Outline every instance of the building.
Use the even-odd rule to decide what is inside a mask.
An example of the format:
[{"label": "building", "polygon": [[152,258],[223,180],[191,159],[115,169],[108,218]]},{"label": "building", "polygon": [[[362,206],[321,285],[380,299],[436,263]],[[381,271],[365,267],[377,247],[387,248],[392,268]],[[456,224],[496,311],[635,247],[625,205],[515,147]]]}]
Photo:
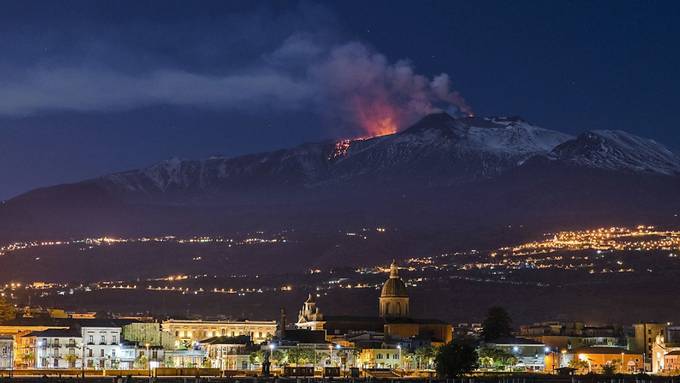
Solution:
[{"label": "building", "polygon": [[32,365],[39,369],[68,369],[81,368],[83,347],[81,334],[79,331],[68,329],[50,329],[48,330],[33,332],[24,336],[33,351],[33,354],[35,359]]},{"label": "building", "polygon": [[188,348],[202,340],[209,338],[222,336],[229,337],[244,336],[249,336],[255,344],[260,344],[274,337],[277,327],[276,321],[252,321],[248,320],[240,321],[214,321],[192,320],[171,320],[173,319],[162,322],[162,331],[169,333],[175,337],[179,347]]},{"label": "building", "polygon": [[383,333],[383,342],[395,345],[406,340],[420,339],[430,344],[440,345],[450,342],[453,337],[453,329],[451,324],[435,319],[422,319],[410,317],[410,303],[406,285],[399,275],[399,269],[394,261],[390,267],[389,277],[382,287],[380,296],[378,300],[378,316],[334,316],[323,314],[317,305],[314,297],[310,295],[299,312],[298,320],[295,325],[298,329],[317,330],[325,330],[327,341],[341,344],[350,338],[355,338],[363,333]]},{"label": "building", "polygon": [[506,337],[484,343],[484,347],[498,349],[514,356],[516,360],[515,366],[509,366],[509,370],[540,371],[544,371],[546,356],[550,353],[550,349],[546,347],[546,345],[541,342],[526,338]]},{"label": "building", "polygon": [[390,273],[389,278],[384,284],[381,290],[381,294],[379,300],[379,316],[382,318],[403,318],[409,316],[409,298],[406,286],[402,279],[399,277],[397,264],[394,260],[390,267]]},{"label": "building", "polygon": [[13,337],[9,336],[0,336],[0,370],[5,370],[13,368],[14,345],[14,341]]},{"label": "building", "polygon": [[[680,372],[677,368],[676,357],[680,350],[680,326],[667,326],[663,333],[656,336],[656,338],[652,348],[651,356],[652,364],[651,369],[653,373],[665,373]],[[667,365],[669,361],[671,364]]]},{"label": "building", "polygon": [[13,320],[3,322],[0,326],[0,335],[12,337],[14,346],[13,354],[14,364],[15,367],[26,368],[35,367],[35,356],[30,340],[22,337],[33,332],[37,332],[52,329],[69,329],[72,324],[72,320],[66,320],[47,318],[18,318]]},{"label": "building", "polygon": [[168,350],[165,351],[165,361],[164,365],[167,367],[188,368],[198,367],[202,366],[206,358],[205,350],[198,348],[188,348],[190,349]]},{"label": "building", "polygon": [[323,330],[326,323],[323,314],[316,305],[315,297],[311,294],[309,294],[307,299],[304,303],[302,308],[299,312],[298,321],[295,325],[298,329],[317,330]]},{"label": "building", "polygon": [[205,354],[210,362],[212,368],[218,368],[221,370],[245,370],[250,369],[250,353],[256,350],[249,336],[243,335],[234,337],[214,337],[206,339],[200,342],[200,347],[205,350]]},{"label": "building", "polygon": [[348,365],[348,363],[354,363],[352,349],[346,348],[339,344],[335,344],[331,343],[326,340],[326,334],[324,330],[291,329],[285,331],[283,338],[279,338],[277,344],[269,345],[273,347],[269,349],[262,348],[266,352],[272,352],[281,351],[286,354],[292,350],[303,350],[307,352],[303,360],[298,361],[297,366],[302,366],[320,368],[334,366]]},{"label": "building", "polygon": [[596,346],[613,347],[626,347],[627,343],[623,327],[614,325],[606,324],[602,325],[596,324],[588,324],[581,322],[543,322],[521,327],[519,335],[524,338],[533,339],[542,343],[554,350],[567,351],[579,348]]},{"label": "building", "polygon": [[634,336],[630,345],[630,349],[635,352],[643,355],[644,363],[644,370],[646,371],[650,370],[652,366],[651,357],[653,354],[653,345],[658,335],[662,335],[665,331],[667,327],[667,323],[649,322],[645,322],[641,323],[633,324],[634,332]]},{"label": "building", "polygon": [[577,349],[572,352],[566,354],[562,362],[562,367],[571,367],[577,365],[572,361],[580,361],[586,371],[581,372],[589,372],[602,373],[605,366],[612,366],[617,372],[624,373],[636,373],[642,370],[643,366],[643,354],[629,351],[623,348],[609,347],[588,347],[586,348]]},{"label": "building", "polygon": [[664,360],[664,367],[662,372],[672,375],[680,375],[680,350],[675,350],[677,351],[672,351],[668,353],[663,356]]},{"label": "building", "polygon": [[90,320],[86,320],[81,323],[80,330],[84,346],[83,346],[85,366],[89,369],[114,369],[119,367],[120,347],[122,328],[120,324],[108,321]]},{"label": "building", "polygon": [[361,350],[358,359],[359,366],[363,369],[372,369],[376,368],[381,369],[385,368],[392,369],[403,368],[404,364],[402,361],[402,349],[394,347],[389,348],[366,348]]}]

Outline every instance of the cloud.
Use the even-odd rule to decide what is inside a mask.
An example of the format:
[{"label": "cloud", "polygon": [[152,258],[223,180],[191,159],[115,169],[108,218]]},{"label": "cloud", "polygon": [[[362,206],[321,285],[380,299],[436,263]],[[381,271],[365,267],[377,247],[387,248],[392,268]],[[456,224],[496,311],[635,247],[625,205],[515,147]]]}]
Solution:
[{"label": "cloud", "polygon": [[431,79],[416,72],[414,67],[407,59],[390,63],[385,56],[361,42],[327,43],[311,34],[295,33],[287,38],[276,48],[241,68],[230,68],[220,73],[205,73],[159,67],[141,72],[115,70],[102,64],[60,65],[30,68],[21,75],[0,79],[0,115],[27,115],[47,111],[110,111],[132,109],[152,105],[170,105],[253,111],[288,110],[316,113],[341,126],[357,127],[370,134],[398,129],[429,112],[441,109],[471,113],[470,108],[458,92],[452,89],[448,74],[441,74]]}]

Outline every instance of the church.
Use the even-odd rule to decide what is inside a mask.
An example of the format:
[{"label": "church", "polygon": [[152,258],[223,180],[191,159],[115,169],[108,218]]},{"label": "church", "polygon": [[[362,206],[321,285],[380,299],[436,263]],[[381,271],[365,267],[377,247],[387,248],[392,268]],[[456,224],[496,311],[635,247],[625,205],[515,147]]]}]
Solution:
[{"label": "church", "polygon": [[378,302],[378,315],[374,317],[350,316],[326,316],[319,308],[313,295],[309,295],[298,315],[298,319],[295,325],[298,329],[325,331],[327,341],[349,340],[377,336],[378,340],[382,335],[382,342],[417,341],[437,345],[445,344],[452,340],[453,332],[451,324],[435,319],[418,319],[411,317],[410,306],[410,300],[406,285],[399,275],[399,269],[395,261],[391,264],[389,277],[383,285]]}]

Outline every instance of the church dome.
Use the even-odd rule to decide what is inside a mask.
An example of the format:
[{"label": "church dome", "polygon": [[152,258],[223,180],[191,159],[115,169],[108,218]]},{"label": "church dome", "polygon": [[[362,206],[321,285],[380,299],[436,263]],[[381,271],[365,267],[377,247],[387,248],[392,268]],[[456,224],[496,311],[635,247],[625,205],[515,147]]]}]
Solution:
[{"label": "church dome", "polygon": [[382,288],[381,293],[381,297],[408,297],[407,289],[405,283],[401,279],[398,274],[398,270],[397,266],[394,261],[391,266],[390,273],[390,277],[385,283]]}]

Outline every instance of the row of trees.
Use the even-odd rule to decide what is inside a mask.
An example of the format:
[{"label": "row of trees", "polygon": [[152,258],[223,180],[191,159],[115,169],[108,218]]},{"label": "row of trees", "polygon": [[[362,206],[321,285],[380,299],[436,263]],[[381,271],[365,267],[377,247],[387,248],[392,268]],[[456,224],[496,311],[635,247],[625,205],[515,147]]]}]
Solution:
[{"label": "row of trees", "polygon": [[[285,350],[279,349],[275,350],[271,353],[270,360],[273,364],[282,366],[287,365],[297,366],[311,364],[324,364],[329,365],[333,364],[346,365],[350,360],[355,360],[359,357],[360,351],[355,349],[344,349],[335,351],[333,356],[327,352],[318,352],[310,348],[291,348]],[[434,365],[436,354],[436,348],[429,346],[417,348],[414,353],[404,350],[402,354],[402,358],[409,367],[422,368],[430,368]],[[262,364],[269,351],[259,350],[250,354],[249,359],[251,364]]]},{"label": "row of trees", "polygon": [[[316,352],[316,350],[308,348],[293,348],[285,350],[273,350],[269,358],[270,362],[276,365],[292,365],[296,366],[322,362],[330,364],[331,360],[331,356],[330,353],[322,352]],[[250,354],[249,358],[251,364],[259,364],[263,363],[265,359],[265,355],[269,354],[269,351],[259,350]]]}]

